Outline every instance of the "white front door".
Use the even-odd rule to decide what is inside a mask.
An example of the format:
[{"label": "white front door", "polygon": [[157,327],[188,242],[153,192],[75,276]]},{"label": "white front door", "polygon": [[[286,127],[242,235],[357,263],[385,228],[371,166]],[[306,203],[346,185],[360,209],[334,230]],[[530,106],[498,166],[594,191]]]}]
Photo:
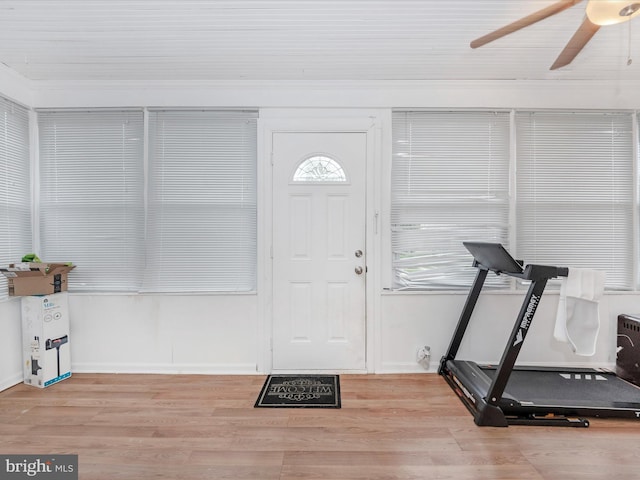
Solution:
[{"label": "white front door", "polygon": [[273,164],[273,370],[365,370],[365,281],[366,277],[365,232],[366,132],[274,132],[272,140]]}]

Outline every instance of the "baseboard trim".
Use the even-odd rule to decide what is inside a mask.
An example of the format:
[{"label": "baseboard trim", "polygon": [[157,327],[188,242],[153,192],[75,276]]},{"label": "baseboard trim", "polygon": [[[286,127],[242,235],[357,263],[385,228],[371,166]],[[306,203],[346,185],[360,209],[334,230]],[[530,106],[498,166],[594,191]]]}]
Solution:
[{"label": "baseboard trim", "polygon": [[385,374],[386,373],[431,373],[436,372],[437,366],[432,363],[427,371],[421,366],[414,362],[385,362],[387,363],[382,363],[380,371],[376,371],[375,373]]},{"label": "baseboard trim", "polygon": [[0,381],[0,391],[3,391],[14,386],[23,382],[24,380],[22,371],[12,376],[7,378]]},{"label": "baseboard trim", "polygon": [[[436,373],[439,366],[439,358],[437,362],[432,358],[430,364],[429,369],[425,369],[416,363],[410,362],[387,362],[382,364],[380,371],[374,372],[379,374],[392,373]],[[566,368],[589,368],[609,370],[615,372],[615,364],[609,363],[601,363],[597,364],[586,362],[565,362],[560,364],[549,362],[541,362],[537,363],[527,362],[521,362],[516,366],[534,366],[561,369]],[[490,361],[486,362],[478,361],[477,363],[483,365],[496,363]]]},{"label": "baseboard trim", "polygon": [[227,374],[247,375],[260,373],[257,369],[257,365],[252,363],[242,364],[129,364],[95,363],[72,363],[72,373],[120,373],[143,374],[207,374],[211,375],[216,374],[220,375]]}]

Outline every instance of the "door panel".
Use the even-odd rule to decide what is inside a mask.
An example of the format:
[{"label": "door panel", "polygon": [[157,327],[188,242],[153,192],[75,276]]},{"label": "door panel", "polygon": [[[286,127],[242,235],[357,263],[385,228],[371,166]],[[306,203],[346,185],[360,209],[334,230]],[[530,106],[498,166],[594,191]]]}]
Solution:
[{"label": "door panel", "polygon": [[[365,251],[365,193],[366,133],[329,132],[325,133],[292,132],[273,134],[273,357],[273,370],[363,370],[365,366],[365,293],[366,270],[365,255],[356,256],[356,251]],[[305,163],[308,158],[319,160]]]}]

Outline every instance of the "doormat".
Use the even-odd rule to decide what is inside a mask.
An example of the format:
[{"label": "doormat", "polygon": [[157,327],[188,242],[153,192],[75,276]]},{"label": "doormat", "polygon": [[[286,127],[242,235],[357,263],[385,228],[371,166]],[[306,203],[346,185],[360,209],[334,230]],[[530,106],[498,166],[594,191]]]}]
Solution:
[{"label": "doormat", "polygon": [[269,375],[264,384],[254,407],[316,408],[341,408],[339,375]]}]

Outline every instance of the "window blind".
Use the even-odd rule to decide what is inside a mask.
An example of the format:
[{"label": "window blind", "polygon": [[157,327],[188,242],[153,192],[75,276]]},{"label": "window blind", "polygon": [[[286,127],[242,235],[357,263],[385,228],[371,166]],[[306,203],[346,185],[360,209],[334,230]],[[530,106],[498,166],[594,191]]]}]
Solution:
[{"label": "window blind", "polygon": [[[30,253],[32,249],[30,167],[29,142],[29,118],[27,109],[4,98],[0,97],[0,264],[3,266],[20,261],[23,255]],[[0,274],[0,301],[8,298],[7,282],[5,276]]]},{"label": "window blind", "polygon": [[633,283],[633,243],[634,234],[631,220],[633,201],[633,142],[631,113],[518,112],[516,116],[517,172],[517,254],[529,263],[537,263],[599,269],[607,273],[607,289],[630,289]]},{"label": "window blind", "polygon": [[193,292],[238,292],[255,291],[256,285],[257,240],[257,113],[240,111],[149,111],[149,169],[147,233],[147,265],[143,290],[158,292],[178,291]]},{"label": "window blind", "polygon": [[[406,112],[396,111],[393,115],[393,150],[391,184],[391,230],[393,285],[395,289],[432,289],[470,286],[475,274],[471,257],[461,243],[466,240],[497,241],[508,245],[509,201],[509,114],[505,112]],[[493,277],[487,279],[487,285],[500,285],[505,280]]]},{"label": "window blind", "polygon": [[41,259],[48,261],[72,262],[78,267],[69,275],[69,288],[78,291],[137,291],[141,284],[144,265],[144,208],[143,115],[141,110],[131,111],[44,111],[39,113],[40,169],[40,213]]}]

